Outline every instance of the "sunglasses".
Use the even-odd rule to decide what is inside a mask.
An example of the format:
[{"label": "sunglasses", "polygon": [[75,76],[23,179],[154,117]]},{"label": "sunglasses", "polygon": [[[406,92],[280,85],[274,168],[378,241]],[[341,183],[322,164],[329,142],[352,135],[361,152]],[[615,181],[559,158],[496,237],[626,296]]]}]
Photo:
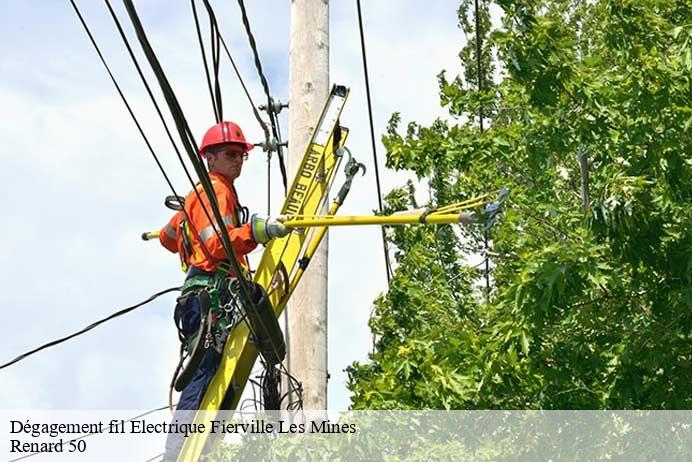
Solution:
[{"label": "sunglasses", "polygon": [[226,147],[222,147],[217,149],[211,148],[206,151],[212,154],[218,154],[225,155],[229,156],[233,161],[241,156],[243,160],[248,160],[248,153],[244,151],[239,151],[231,150]]}]

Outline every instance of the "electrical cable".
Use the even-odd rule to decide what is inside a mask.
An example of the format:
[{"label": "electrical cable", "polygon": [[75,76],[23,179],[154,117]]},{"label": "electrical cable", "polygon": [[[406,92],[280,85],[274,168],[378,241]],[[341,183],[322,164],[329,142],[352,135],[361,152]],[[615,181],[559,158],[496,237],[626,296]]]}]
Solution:
[{"label": "electrical cable", "polygon": [[[271,137],[269,128],[266,123],[261,117],[257,108],[248,90],[235,62],[221,33],[212,7],[208,0],[204,0],[204,4],[207,10],[210,20],[210,22],[213,26],[212,32],[213,36],[212,41],[212,45],[216,44],[217,48],[219,43],[223,46],[224,50],[249,101],[254,115],[264,132],[265,146],[269,147],[271,144]],[[267,193],[268,209],[267,214],[271,214],[271,167],[270,163],[272,150],[266,149],[268,157],[267,174],[267,179],[268,189]],[[203,50],[199,25],[194,7],[194,0],[193,0],[193,13],[195,13],[195,22],[200,40],[200,46]],[[204,50],[202,52],[205,65],[205,70],[207,77],[207,82],[211,93],[211,86],[209,73],[206,67],[206,58],[204,58]],[[277,133],[278,143],[281,146],[281,134],[277,119],[277,130],[273,133]],[[218,72],[216,78],[217,101],[220,101],[220,91],[218,85]],[[215,67],[218,68],[218,61],[215,61]],[[268,116],[272,117],[271,112]],[[285,178],[285,172],[282,173]],[[214,99],[212,95],[212,103]]]},{"label": "electrical cable", "polygon": [[[478,0],[474,0],[474,18],[475,22],[476,50],[478,85],[478,89],[479,93],[483,91],[482,54],[480,31],[479,8],[479,4]],[[486,254],[485,263],[486,302],[490,293],[489,258],[487,253],[489,248],[488,243],[488,231],[484,229],[483,241],[484,239],[484,249]],[[484,118],[482,102],[479,105],[479,125],[481,136],[484,131],[483,117]]]},{"label": "electrical cable", "polygon": [[[271,215],[271,154],[272,150],[267,150],[267,215]],[[280,123],[278,115],[275,120],[278,135],[277,142],[279,147],[283,144],[281,136],[281,130]],[[285,194],[287,194],[287,189],[285,189]],[[283,186],[286,186],[285,182]]]},{"label": "electrical cable", "polygon": [[[222,106],[220,94],[220,90],[218,84],[218,62],[212,58],[213,64],[216,71],[216,84],[214,89],[213,89],[203,41],[197,12],[195,4],[195,0],[191,0],[191,6],[196,30],[204,69],[209,92],[215,117],[216,123],[220,123],[222,120]],[[210,31],[212,35],[212,49],[214,44],[214,22],[210,15]]]},{"label": "electrical cable", "polygon": [[[142,43],[142,36],[144,32],[142,27],[138,20],[137,16],[135,21],[132,13],[137,14],[134,10],[134,6],[130,2],[126,2],[126,8],[128,9],[128,13],[133,20],[133,24],[137,30],[138,37],[143,47],[152,67],[157,75],[160,84],[161,84],[164,95],[171,111],[173,113],[176,124],[184,144],[185,144],[185,134],[189,137],[187,141],[194,146],[193,154],[197,152],[196,146],[189,130],[189,129],[183,115],[183,117],[176,117],[176,112],[181,116],[182,116],[182,111],[181,111],[174,94],[172,94],[172,89],[170,89],[170,85],[168,84],[167,79],[163,84],[161,81],[161,77],[165,78],[166,77],[161,75],[162,71],[158,62],[153,54],[153,49],[152,51],[145,36],[144,37],[145,43]],[[74,1],[71,0],[72,5],[88,35],[91,41],[100,57],[102,62],[106,68],[121,97],[125,103],[127,108],[140,131],[140,133],[149,147],[151,152],[165,177],[168,180],[167,176],[151,147],[151,146],[143,132],[127,101],[114,78],[114,77],[101,53],[80,12]],[[113,10],[108,0],[105,1],[107,5],[123,39],[124,40],[134,62],[151,98],[154,103],[168,133],[172,141],[172,137],[169,132],[166,125],[162,115],[148,85],[134,56],[128,42]],[[218,208],[218,204],[216,203],[216,199],[213,194],[209,195],[208,190],[207,191],[208,197],[210,197],[210,204],[214,212],[218,219],[220,215]],[[199,167],[199,161],[194,155],[190,155],[191,160],[196,169]],[[209,182],[209,178],[203,178],[207,172],[203,170],[204,174],[200,175],[200,179],[204,187],[205,179]],[[232,261],[236,258],[229,259],[239,270],[239,266],[237,261]],[[213,223],[213,221],[206,210],[205,211],[210,222]],[[241,276],[240,281],[241,288],[245,281]],[[223,237],[227,237],[225,238],[228,239],[228,237],[222,235],[222,244],[224,240]],[[236,270],[236,274],[242,274],[240,271]],[[178,153],[177,147],[174,142],[173,143],[175,148]],[[245,297],[250,304],[251,302],[248,297]],[[276,347],[272,344],[272,346],[276,351]],[[169,181],[169,185],[172,189],[172,186]],[[188,149],[188,154],[190,154],[190,149]],[[182,159],[179,154],[180,159],[182,163]],[[226,231],[224,226],[222,229]],[[139,22],[139,29],[137,26]],[[152,56],[154,60],[152,63]],[[186,169],[186,173],[189,175]],[[236,256],[231,253],[234,257]],[[176,195],[175,190],[173,190]],[[195,162],[196,159],[198,162]],[[183,162],[184,169],[185,167]],[[226,234],[225,232],[222,234]]]},{"label": "electrical cable", "polygon": [[[210,20],[210,28],[212,35],[213,62],[215,70],[215,86],[216,98],[212,90],[211,81],[201,36],[201,32],[194,4],[194,0],[192,0],[193,12],[196,27],[206,73],[209,90],[212,97],[212,103],[214,107],[215,113],[221,113],[220,101],[221,101],[218,77],[219,55],[220,51],[219,44],[222,46],[226,54],[246,96],[251,106],[254,115],[261,127],[265,135],[265,142],[270,142],[270,133],[266,122],[262,119],[236,64],[224,39],[220,31],[213,8],[208,0],[204,0],[204,4]],[[217,116],[217,123],[221,121],[222,116]]]},{"label": "electrical cable", "polygon": [[[132,0],[123,0],[126,9],[136,32],[137,37],[148,61],[156,77],[175,123],[184,147],[193,165],[205,192],[220,232],[220,241],[233,270],[237,276],[245,295],[249,295],[247,281],[242,277],[243,273],[232,249],[229,236],[219,209],[217,201],[211,181],[199,155],[198,148],[193,135],[177,99],[149,42]],[[208,217],[211,224],[216,222]]]},{"label": "electrical cable", "polygon": [[237,0],[241,11],[242,20],[253,54],[255,66],[257,70],[265,95],[267,97],[268,111],[272,111],[272,100],[268,83],[262,67],[257,48],[256,41],[251,29],[243,0]]},{"label": "electrical cable", "polygon": [[[134,28],[138,39],[145,55],[158,81],[174,120],[184,146],[197,173],[221,232],[221,242],[231,267],[237,277],[240,296],[243,305],[255,306],[250,295],[249,281],[243,277],[243,273],[230,241],[209,176],[200,159],[197,146],[186,119],[167,78],[149,42],[132,0],[123,0],[124,4]],[[281,356],[273,342],[269,338],[268,340],[277,357]],[[252,328],[248,322],[248,326],[251,332]]]},{"label": "electrical cable", "polygon": [[[222,240],[221,236],[203,201],[200,193],[188,170],[160,109],[152,92],[123,30],[122,26],[109,1],[110,0],[104,0],[141,79],[153,103],[166,132],[173,146],[179,160],[206,216],[212,226],[217,237]],[[139,129],[141,134],[155,159],[174,194],[177,195],[165,172],[132,111],[130,110],[129,105],[108,67],[76,5],[72,2],[75,9],[85,29],[98,53],[102,60],[132,117]],[[188,224],[200,244],[201,248],[207,259],[213,260],[208,249],[196,230],[184,206],[182,210],[186,218]],[[198,166],[195,162],[194,156],[190,156],[197,173],[199,174]],[[202,165],[202,170],[206,173]],[[181,139],[184,139],[181,134]]]},{"label": "electrical cable", "polygon": [[160,296],[168,293],[180,290],[180,287],[172,287],[156,293],[145,300],[132,306],[120,310],[104,318],[94,322],[82,329],[72,334],[47,343],[22,354],[4,364],[0,365],[0,369],[3,369],[23,360],[30,356],[43,350],[57,345],[87,332],[104,323],[113,319],[124,315],[146,304],[151,302]]},{"label": "electrical cable", "polygon": [[[214,74],[214,80],[213,91],[209,70],[207,64],[205,49],[201,34],[201,30],[195,4],[195,0],[191,0],[193,15],[199,41],[203,64],[217,124],[223,121],[223,109],[219,75],[221,40],[220,32],[216,16],[212,7],[208,0],[203,0],[209,21],[212,66]],[[238,210],[248,210],[240,204],[238,195],[233,185],[233,192],[236,198]],[[237,220],[241,223],[246,222],[246,218]]]},{"label": "electrical cable", "polygon": [[284,186],[285,194],[287,193],[287,173],[281,143],[281,136],[277,128],[277,121],[274,109],[273,99],[271,96],[269,86],[266,77],[265,77],[257,48],[256,41],[251,29],[243,0],[238,0],[242,16],[242,21],[245,28],[249,43],[253,53],[255,65],[267,100],[267,112],[269,116],[273,135],[277,142],[277,153]]},{"label": "electrical cable", "polygon": [[[162,123],[169,139],[188,179],[194,190],[208,218],[211,220],[199,193],[195,187],[195,183],[186,166],[163,115],[150,87],[147,82],[122,27],[109,0],[105,0],[106,5],[126,47],[140,77]],[[107,63],[77,6],[73,0],[70,0],[74,9],[77,14],[84,29],[89,37],[92,44],[100,58],[138,130],[166,181],[167,184],[175,196],[180,197],[174,187],[147,137],[110,69]],[[200,243],[203,252],[207,258],[210,258],[210,253],[205,243],[199,238],[199,234],[195,228],[184,206],[181,210],[184,215],[191,230]]]},{"label": "electrical cable", "polygon": [[272,128],[273,135],[276,140],[276,145],[277,155],[279,163],[280,171],[282,175],[282,180],[284,188],[284,194],[287,195],[287,172],[282,147],[282,137],[280,131],[278,127],[278,119],[277,115],[273,111],[273,109],[268,109],[269,114]]},{"label": "electrical cable", "polygon": [[144,461],[145,462],[153,462],[159,459],[162,459],[165,454],[165,452],[162,452]]},{"label": "electrical cable", "polygon": [[210,26],[210,37],[212,57],[212,61],[214,68],[215,90],[219,119],[223,120],[222,100],[219,77],[220,57],[220,37],[217,20],[209,3],[208,0],[204,0],[205,7],[209,16]]},{"label": "electrical cable", "polygon": [[[115,78],[105,60],[76,4],[71,0],[72,5],[91,42],[100,58],[119,94],[151,153],[174,195],[178,196],[167,175],[146,136],[144,132]],[[145,304],[150,302],[159,296],[172,291],[180,290],[177,286],[158,293],[143,302],[119,311],[103,319],[91,324],[85,328],[73,334],[49,343],[43,345],[35,349],[21,355],[4,365],[0,366],[0,369],[7,367],[20,361],[44,349],[57,345],[70,339],[85,333],[101,324],[110,320],[128,313],[133,310]],[[106,3],[120,33],[123,38],[140,75],[155,106],[178,155],[182,161],[179,153],[161,113],[159,108],[135,58],[110,3],[106,0]],[[218,56],[217,54],[215,69],[217,96],[220,102],[220,94],[218,91]],[[149,459],[149,461],[156,459],[163,454],[160,454]],[[31,454],[14,460],[23,459],[35,454]],[[140,417],[149,413],[146,413],[137,417]],[[83,438],[91,435],[86,435],[80,438]],[[302,403],[302,395],[300,398]]]},{"label": "electrical cable", "polygon": [[[271,138],[269,129],[267,125],[261,117],[257,108],[240,74],[234,59],[232,57],[218,26],[213,9],[207,0],[203,0],[210,18],[210,22],[214,24],[215,30],[215,36],[216,42],[212,39],[213,44],[220,41],[246,95],[251,105],[253,113],[264,133],[265,142],[265,146],[269,146],[271,142]],[[270,163],[271,157],[271,149],[267,149],[267,203],[267,215],[271,214],[271,167]],[[199,30],[199,24],[195,13],[195,22],[200,40],[200,46],[202,49],[201,36]],[[205,71],[207,75],[208,84],[211,92],[211,85],[209,79],[209,74],[206,68],[206,59],[203,58],[205,62]],[[281,144],[280,132],[280,128],[277,127],[277,132],[279,136],[278,143]],[[217,78],[217,89],[218,87],[218,76]]]},{"label": "electrical cable", "polygon": [[265,135],[265,141],[269,142],[269,129],[265,121],[261,117],[258,109],[254,102],[234,60],[225,41],[219,30],[219,36],[221,43],[241,85],[249,101],[253,111],[254,115],[261,127]]},{"label": "electrical cable", "polygon": [[[379,212],[383,212],[382,196],[377,155],[375,138],[369,79],[369,75],[367,65],[366,50],[360,0],[356,0],[360,35],[362,58],[364,73],[369,120],[371,143],[373,154],[373,159],[375,170],[375,175],[377,190]],[[391,280],[392,274],[392,270],[385,230],[383,226],[381,230],[386,268],[386,273],[388,285]]]}]

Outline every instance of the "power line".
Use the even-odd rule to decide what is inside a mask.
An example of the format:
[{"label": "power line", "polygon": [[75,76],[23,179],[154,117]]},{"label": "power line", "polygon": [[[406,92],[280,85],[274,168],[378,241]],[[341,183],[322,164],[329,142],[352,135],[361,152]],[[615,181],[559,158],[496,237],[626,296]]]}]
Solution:
[{"label": "power line", "polygon": [[[210,179],[199,158],[197,146],[177,100],[149,43],[134,6],[131,1],[124,1],[125,5],[145,54],[156,76],[175,122],[184,146],[200,179],[218,224],[221,232],[220,239],[232,268],[237,275],[243,298],[247,304],[253,305],[245,279],[241,276],[242,272],[231,246],[228,234],[220,214]],[[116,88],[151,152],[174,193],[177,195],[143,131],[107,64],[75,2],[70,0],[73,7]],[[187,170],[180,154],[147,82],[141,70],[118,20],[108,0],[105,1],[141,78],[154,104],[182,164],[199,198],[199,194]],[[215,223],[202,203],[206,215],[211,224]],[[272,347],[277,355],[276,347],[269,338]],[[218,236],[220,230],[216,230]]]},{"label": "power line", "polygon": [[205,74],[215,116],[216,122],[219,123],[223,120],[222,103],[218,74],[219,68],[219,42],[218,29],[215,17],[210,12],[210,7],[206,1],[204,2],[208,12],[210,27],[212,55],[212,64],[214,72],[215,82],[213,89],[212,84],[199,22],[195,4],[195,0],[191,0],[192,11],[203,63]]},{"label": "power line", "polygon": [[[175,196],[179,196],[176,191],[151,145],[131,107],[107,63],[81,13],[74,0],[70,0],[71,4],[100,59],[126,108],[169,187]],[[163,116],[136,60],[122,28],[109,1],[110,0],[104,0],[114,21],[136,66],[138,72],[143,81],[148,93],[152,100],[166,132],[182,164],[186,175],[193,187],[195,183],[185,165],[178,149],[174,141]],[[200,240],[202,249],[205,254],[209,254],[205,244]],[[183,207],[183,212],[189,222],[192,222]],[[192,231],[197,235],[197,231],[191,226]],[[201,200],[198,192],[197,197]]]},{"label": "power line", "polygon": [[165,455],[165,452],[162,452],[144,461],[145,462],[152,462],[161,458]]},{"label": "power line", "polygon": [[215,34],[224,50],[227,57],[249,102],[255,117],[262,129],[265,135],[265,142],[270,142],[270,134],[269,129],[266,123],[262,118],[241,74],[237,65],[227,45],[218,25],[213,8],[208,0],[204,0],[205,6],[209,15],[211,20],[216,24],[215,30]]},{"label": "power line", "polygon": [[[358,18],[364,74],[366,89],[367,103],[369,120],[371,143],[373,154],[379,211],[383,212],[382,196],[376,147],[372,109],[368,69],[367,64],[366,51],[364,33],[360,0],[356,1],[357,6]],[[389,255],[387,242],[386,238],[385,227],[381,227],[383,246],[386,268],[387,281],[390,282],[392,274],[391,264]]]},{"label": "power line", "polygon": [[[220,42],[224,49],[228,58],[251,105],[253,113],[263,130],[267,155],[267,214],[269,215],[271,211],[271,167],[270,162],[271,158],[272,146],[270,131],[267,125],[261,117],[240,74],[236,64],[220,32],[213,8],[208,0],[203,1],[210,19],[210,25],[212,50],[216,44],[217,50]],[[203,59],[207,82],[212,99],[212,103],[218,122],[220,121],[221,105],[221,99],[218,76],[218,60],[214,61],[216,89],[216,99],[212,90],[209,72],[206,63],[206,59],[196,9],[194,5],[194,0],[191,0],[194,19]],[[280,129],[276,120],[278,139],[278,144],[281,145]],[[269,115],[271,120],[272,115],[271,112]]]},{"label": "power line", "polygon": [[262,86],[267,99],[267,103],[270,109],[272,102],[268,82],[264,74],[257,48],[256,41],[251,29],[243,0],[238,0],[238,2],[242,16],[242,21],[248,37],[249,43],[253,53],[254,61]]},{"label": "power line", "polygon": [[32,355],[43,350],[57,345],[87,332],[104,323],[113,319],[124,315],[154,300],[160,296],[170,292],[179,291],[181,287],[172,287],[156,293],[145,300],[132,306],[125,308],[114,313],[105,318],[99,320],[72,334],[47,343],[22,354],[4,364],[0,365],[0,369],[3,369],[23,360]]},{"label": "power line", "polygon": [[[175,122],[181,138],[203,186],[213,212],[220,226],[221,233],[219,237],[219,230],[215,230],[221,241],[228,259],[234,271],[239,277],[239,283],[244,300],[249,304],[253,304],[239,265],[234,253],[228,250],[230,246],[230,240],[220,214],[211,182],[205,169],[198,157],[198,150],[195,142],[181,108],[150,45],[135,9],[131,2],[124,2],[145,54],[156,76]],[[114,21],[151,99],[162,121],[171,141],[200,201],[209,222],[214,223],[202,200],[198,191],[188,172],[156,101],[136,59],[117,17],[108,0],[105,0]],[[127,101],[118,86],[76,5],[72,2],[73,6],[99,55],[110,75],[128,109]],[[158,160],[132,111],[130,112],[155,159]],[[278,358],[277,348],[270,339],[271,346]],[[253,326],[248,325],[251,331]]]},{"label": "power line", "polygon": [[[200,179],[201,184],[206,195],[220,231],[222,246],[238,283],[241,305],[248,305],[254,309],[254,304],[251,294],[250,281],[246,280],[234,251],[220,211],[216,196],[208,174],[200,160],[197,146],[186,119],[177,99],[149,41],[132,0],[123,0],[124,4],[144,53],[156,77],[168,105],[184,146]],[[272,339],[267,338],[277,358],[281,357]],[[248,321],[248,327],[254,337],[258,337]],[[263,331],[267,331],[266,326],[262,325]],[[264,323],[259,316],[258,321],[262,324]]]},{"label": "power line", "polygon": [[[252,305],[239,265],[233,252],[229,252],[230,242],[218,208],[208,175],[196,156],[197,148],[186,121],[173,92],[149,44],[134,7],[131,3],[126,3],[126,7],[136,29],[139,40],[156,75],[175,121],[183,142],[188,141],[187,150],[203,185],[211,206],[222,231],[220,238],[235,272],[239,277],[239,283],[246,302]],[[175,195],[177,194],[151,146],[138,121],[118,84],[75,2],[70,0],[73,7],[80,21],[138,129],[166,180]],[[105,0],[112,17],[162,122],[187,175],[195,190],[206,215],[210,223],[214,223],[205,207],[179,152],[151,90],[144,76],[125,35],[121,25],[109,1]],[[17,358],[1,368],[8,366],[36,352],[85,332],[108,320],[125,313],[141,305],[140,304],[96,323],[73,335],[41,347]],[[269,338],[273,350],[278,357],[277,348]],[[200,238],[204,250],[209,253]],[[188,213],[183,208],[186,218]],[[251,331],[252,326],[248,325]]]},{"label": "power line", "polygon": [[[479,11],[479,4],[478,0],[474,0],[474,18],[475,22],[476,50],[478,85],[478,89],[479,93],[483,91],[483,85],[482,58]],[[484,234],[483,238],[484,242],[484,247],[486,254],[485,265],[486,301],[489,297],[490,291],[489,258],[487,254],[488,248],[488,230],[484,230]],[[479,123],[480,133],[483,134],[484,130],[483,118],[484,118],[482,102],[479,102]]]},{"label": "power line", "polygon": [[255,38],[252,32],[245,7],[244,0],[237,0],[241,11],[242,20],[254,58],[255,65],[267,100],[267,112],[270,118],[272,133],[276,141],[276,148],[278,156],[280,169],[282,174],[283,183],[285,192],[287,192],[287,175],[281,143],[281,134],[277,127],[277,119],[274,107],[274,102],[271,96],[269,86],[263,70],[256,44]]},{"label": "power line", "polygon": [[[108,9],[140,77],[153,104],[179,160],[202,208],[209,223],[213,225],[214,221],[206,207],[195,182],[192,178],[190,174],[179,150],[174,140],[159,106],[137,60],[122,27],[120,22],[111,5],[109,0],[105,0]],[[76,11],[95,48],[115,85],[122,99],[131,115],[151,153],[174,194],[178,196],[159,161],[142,129],[113,76],[79,11],[73,2]],[[187,125],[187,122],[183,119],[186,130],[188,144],[192,139],[192,143],[194,150],[194,154],[190,153],[189,147],[187,147],[189,156],[202,182],[203,181],[199,163],[201,163],[197,157],[197,147]],[[206,245],[195,228],[193,223],[188,214],[187,210],[183,207],[181,211],[185,215],[188,225],[200,244],[205,257],[212,261],[211,255]],[[224,242],[217,228],[213,226],[214,231],[219,239]],[[180,127],[178,127],[181,138],[184,144],[186,138],[180,131]],[[201,170],[206,175],[206,171],[202,165]],[[164,97],[169,98],[164,91]],[[177,105],[179,112],[183,113]],[[213,16],[213,10],[210,14]],[[215,200],[215,197],[209,200]],[[225,231],[225,225],[222,226]]]},{"label": "power line", "polygon": [[232,269],[238,278],[239,284],[246,299],[250,299],[249,294],[248,282],[242,276],[242,270],[233,250],[229,236],[222,216],[220,212],[216,196],[208,174],[201,160],[198,147],[181,107],[150,43],[132,0],[123,0],[126,9],[146,58],[156,77],[175,123],[184,147],[195,170],[209,202],[215,221],[208,217],[211,224],[216,224],[219,229],[222,246]]},{"label": "power line", "polygon": [[[268,150],[267,165],[267,215],[271,215],[271,170],[270,166],[271,154],[272,150]],[[278,136],[277,143],[279,147],[282,145],[281,132],[280,122],[277,116],[275,120]]]},{"label": "power line", "polygon": [[270,135],[269,133],[269,129],[265,121],[261,117],[257,108],[242,77],[236,64],[229,50],[223,37],[219,30],[219,36],[221,43],[241,85],[251,106],[254,115],[261,127],[265,135],[265,142],[269,142]]}]

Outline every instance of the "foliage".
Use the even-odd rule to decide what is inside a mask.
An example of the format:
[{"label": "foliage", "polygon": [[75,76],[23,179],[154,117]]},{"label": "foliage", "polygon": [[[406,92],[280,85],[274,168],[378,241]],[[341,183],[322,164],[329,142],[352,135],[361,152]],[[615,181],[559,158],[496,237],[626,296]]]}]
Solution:
[{"label": "foliage", "polygon": [[[400,116],[394,113],[384,138],[388,168],[412,171],[430,187],[430,207],[462,200],[506,186],[512,191],[500,220],[490,229],[487,249],[481,228],[414,226],[387,230],[396,249],[397,269],[388,292],[377,299],[370,324],[377,341],[369,362],[348,368],[354,409],[468,408],[475,409],[691,408],[692,400],[692,157],[690,150],[692,115],[692,7],[688,1],[658,0],[497,0],[502,12],[502,27],[492,30],[488,4],[481,1],[481,89],[478,80],[473,2],[464,0],[459,9],[459,23],[470,39],[460,54],[464,75],[449,81],[444,73],[439,74],[440,96],[451,117],[425,126],[411,122],[402,133]],[[412,184],[387,195],[388,212],[418,207]],[[491,260],[487,291],[483,264],[473,265],[486,255]]]},{"label": "foliage", "polygon": [[[615,459],[639,461],[684,459],[692,448],[692,440],[688,437],[689,419],[684,413],[659,413],[652,411],[582,412],[504,411],[460,411],[451,413],[443,411],[350,411],[339,416],[338,421],[343,425],[347,424],[354,432],[313,432],[311,424],[305,423],[305,433],[244,433],[240,444],[221,444],[204,461],[252,460],[257,461],[375,461],[400,462],[460,461],[573,460],[608,461]],[[288,419],[284,416],[284,429],[288,428]]]}]

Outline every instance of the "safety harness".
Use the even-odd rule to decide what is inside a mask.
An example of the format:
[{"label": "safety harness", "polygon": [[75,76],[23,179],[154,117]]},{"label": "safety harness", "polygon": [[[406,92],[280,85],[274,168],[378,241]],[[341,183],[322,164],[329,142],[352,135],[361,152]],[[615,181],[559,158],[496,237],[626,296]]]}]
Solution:
[{"label": "safety harness", "polygon": [[[197,231],[184,216],[180,221],[177,232],[180,237],[178,248],[182,270],[187,273],[174,312],[174,321],[178,331],[178,336],[181,343],[179,363],[173,375],[169,392],[169,405],[172,405],[172,390],[182,391],[192,378],[208,349],[212,348],[221,355],[227,334],[241,318],[236,277],[230,276],[231,268],[227,261],[217,262],[215,272],[208,272],[190,264],[195,254],[192,243],[195,238],[200,244],[200,248],[206,259],[213,260]],[[191,334],[186,334],[183,328],[183,318],[190,297],[197,297],[200,309],[199,327],[197,331]],[[247,220],[247,208],[241,206],[237,200],[237,193],[233,188],[237,203],[232,216],[232,224],[235,228]],[[165,200],[166,207],[178,211],[186,207],[184,198],[177,196],[168,196]]]},{"label": "safety harness", "polygon": [[[269,369],[285,359],[285,342],[272,305],[264,288],[260,285],[249,281],[251,302],[245,307],[239,296],[239,282],[236,276],[232,276],[229,262],[225,261],[217,262],[215,272],[208,272],[190,264],[191,258],[194,254],[192,239],[201,239],[185,218],[182,218],[178,230],[180,234],[179,249],[182,267],[187,274],[174,311],[174,319],[181,345],[180,352],[180,359],[173,376],[169,392],[169,406],[172,406],[172,390],[182,391],[192,379],[207,351],[212,348],[220,355],[230,331],[240,322],[246,320],[253,335],[253,342]],[[200,310],[199,329],[191,334],[186,334],[183,328],[183,317],[188,306],[190,297],[197,297]],[[236,197],[236,205],[232,218],[232,226],[239,226],[248,220],[247,208],[240,205]],[[167,207],[179,210],[185,206],[183,198],[168,196],[165,202]],[[199,246],[207,258],[212,259],[203,244]],[[239,277],[246,277],[249,272],[249,267],[242,265],[247,271]]]},{"label": "safety harness", "polygon": [[[221,355],[229,331],[241,320],[241,312],[237,295],[236,278],[228,275],[228,265],[218,265],[217,271],[212,273],[203,271],[196,267],[190,266],[174,311],[174,319],[181,345],[180,352],[180,360],[171,382],[171,390],[182,391],[192,378],[199,366],[207,350],[212,348]],[[197,297],[199,305],[199,326],[196,332],[186,334],[183,328],[183,315],[190,315],[184,312],[189,306],[190,297]]]}]

